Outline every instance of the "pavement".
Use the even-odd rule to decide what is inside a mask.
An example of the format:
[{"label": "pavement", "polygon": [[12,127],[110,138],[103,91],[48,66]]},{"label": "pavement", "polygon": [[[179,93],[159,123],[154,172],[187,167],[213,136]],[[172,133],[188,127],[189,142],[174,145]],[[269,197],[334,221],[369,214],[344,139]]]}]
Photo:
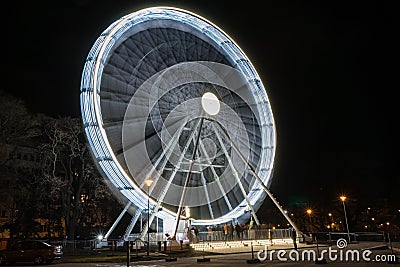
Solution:
[{"label": "pavement", "polygon": [[[253,252],[244,250],[238,252],[211,254],[188,257],[178,257],[174,258],[173,255],[169,255],[168,261],[164,258],[151,260],[130,262],[129,266],[150,267],[175,266],[190,267],[201,266],[218,267],[229,266],[233,267],[254,266],[258,267],[263,266],[294,266],[298,267],[319,265],[328,265],[331,267],[355,266],[359,267],[366,266],[400,266],[398,259],[400,253],[393,251],[388,244],[380,242],[362,242],[358,243],[353,243],[342,249],[338,248],[337,245],[328,246],[324,245],[314,246],[316,245],[304,245],[300,244],[297,251],[293,250],[293,245],[289,246],[273,246],[265,248],[253,248]],[[125,267],[129,265],[121,260],[117,262],[92,262],[82,263],[60,262],[51,265],[59,267]],[[393,259],[397,255],[397,262]],[[315,253],[316,259],[312,258]]]},{"label": "pavement", "polygon": [[400,242],[394,242],[390,244],[389,247],[390,248],[394,250],[392,251],[399,253],[400,255]]}]

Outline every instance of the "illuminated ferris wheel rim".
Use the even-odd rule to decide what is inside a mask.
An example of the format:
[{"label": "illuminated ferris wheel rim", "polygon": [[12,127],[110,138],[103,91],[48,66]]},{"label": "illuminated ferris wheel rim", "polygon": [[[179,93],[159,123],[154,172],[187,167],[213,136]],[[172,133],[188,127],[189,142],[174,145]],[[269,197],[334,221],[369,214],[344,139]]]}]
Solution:
[{"label": "illuminated ferris wheel rim", "polygon": [[[250,81],[253,95],[260,99],[259,113],[261,121],[260,126],[264,136],[266,126],[272,137],[273,146],[268,148],[272,153],[269,165],[258,170],[263,181],[268,187],[272,176],[273,161],[275,154],[275,143],[276,135],[272,112],[265,90],[255,69],[242,51],[230,37],[215,25],[194,13],[178,8],[161,6],[143,9],[125,16],[115,22],[103,32],[92,48],[86,61],[82,78],[81,89],[82,116],[84,121],[86,133],[96,159],[101,168],[115,187],[119,188],[119,192],[138,207],[146,210],[147,195],[130,177],[121,166],[113,153],[106,133],[104,129],[100,105],[100,87],[103,68],[109,54],[120,38],[132,27],[141,23],[155,20],[166,19],[182,23],[206,35],[219,45],[231,60],[238,62],[237,69]],[[222,223],[238,217],[246,210],[243,199],[242,203],[223,216],[213,220],[195,220],[199,224]],[[164,208],[159,213],[159,218],[171,218],[177,215],[173,212]],[[250,201],[254,205],[263,193],[261,189],[252,195]],[[152,208],[156,204],[154,200],[150,199]],[[244,60],[248,66],[239,64]],[[256,182],[253,187],[257,186]]]}]

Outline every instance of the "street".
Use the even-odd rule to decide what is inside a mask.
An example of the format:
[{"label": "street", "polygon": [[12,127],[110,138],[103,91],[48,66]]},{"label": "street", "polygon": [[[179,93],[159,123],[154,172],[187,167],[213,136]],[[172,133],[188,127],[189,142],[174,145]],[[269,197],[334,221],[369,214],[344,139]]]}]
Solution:
[{"label": "street", "polygon": [[[339,249],[335,246],[330,247],[326,246],[321,246],[318,248],[303,248],[298,250],[299,260],[290,260],[290,257],[294,258],[297,252],[287,249],[280,253],[278,249],[275,251],[268,248],[269,254],[273,252],[273,257],[258,263],[248,263],[247,260],[252,260],[252,253],[247,253],[229,254],[208,256],[204,258],[210,258],[210,262],[196,262],[203,257],[185,257],[179,258],[175,261],[168,262],[164,260],[159,260],[136,262],[131,262],[129,266],[149,266],[153,267],[164,266],[180,266],[184,267],[203,266],[217,267],[228,266],[242,267],[247,266],[253,266],[257,267],[262,266],[310,266],[319,265],[312,258],[308,258],[309,253],[312,249],[317,256],[323,254],[325,259],[327,260],[325,264],[332,267],[353,266],[383,266],[388,265],[399,266],[399,264],[385,262],[377,262],[381,259],[389,259],[393,254],[391,250],[383,247],[381,243],[362,243],[352,244],[343,250],[342,257]],[[47,266],[66,267],[123,267],[127,266],[126,262],[112,263],[67,263],[59,262]],[[263,255],[258,251],[254,251],[253,256],[256,260],[258,252],[261,257]],[[30,266],[33,264],[25,264],[23,265],[12,265],[15,266]],[[356,251],[360,258],[354,257]],[[303,259],[302,255],[307,255]],[[286,261],[281,260],[286,258]]]}]

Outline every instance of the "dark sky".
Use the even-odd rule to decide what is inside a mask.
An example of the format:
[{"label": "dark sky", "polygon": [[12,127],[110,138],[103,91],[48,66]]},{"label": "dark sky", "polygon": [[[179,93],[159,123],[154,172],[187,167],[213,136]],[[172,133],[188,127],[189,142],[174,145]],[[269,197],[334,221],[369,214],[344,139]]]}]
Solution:
[{"label": "dark sky", "polygon": [[272,191],[284,205],[297,198],[313,202],[334,200],[342,192],[361,202],[389,196],[394,205],[400,206],[399,192],[398,151],[399,147],[397,97],[396,92],[398,88],[395,71],[398,64],[396,59],[398,47],[395,42],[399,29],[394,27],[395,15],[394,1],[247,1],[235,4],[231,1],[214,0],[190,1],[128,1],[63,0],[59,1],[11,1],[3,11],[2,64],[2,90],[24,99],[31,110],[54,116],[80,116],[79,95],[81,74],[86,56],[97,37],[113,22],[122,16],[145,7],[160,5],[166,5],[184,8],[197,13],[215,23],[235,40],[252,61],[263,81],[272,105],[277,127],[277,153]]}]

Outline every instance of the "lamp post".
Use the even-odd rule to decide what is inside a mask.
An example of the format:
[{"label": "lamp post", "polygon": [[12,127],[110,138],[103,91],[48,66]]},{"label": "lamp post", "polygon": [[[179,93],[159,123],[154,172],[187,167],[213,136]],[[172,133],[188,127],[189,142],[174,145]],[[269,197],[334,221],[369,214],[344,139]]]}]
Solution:
[{"label": "lamp post", "polygon": [[145,183],[147,187],[147,198],[148,202],[147,203],[147,226],[148,224],[147,233],[147,256],[149,256],[149,245],[150,241],[149,237],[150,223],[149,219],[150,215],[149,202],[149,191],[151,184],[152,186],[153,180],[149,179],[148,178],[145,182]]},{"label": "lamp post", "polygon": [[351,240],[350,239],[350,235],[349,230],[347,217],[345,205],[345,202],[347,198],[346,196],[342,195],[341,197],[340,195],[340,199],[342,202],[344,211],[346,226],[348,238],[349,244]]},{"label": "lamp post", "polygon": [[330,219],[330,222],[329,223],[331,227],[331,231],[334,231],[334,224],[335,226],[333,215],[330,211],[328,214],[328,215]]},{"label": "lamp post", "polygon": [[311,223],[312,225],[311,220],[312,209],[307,209],[306,212],[308,214],[309,218],[309,230],[311,234]]}]

